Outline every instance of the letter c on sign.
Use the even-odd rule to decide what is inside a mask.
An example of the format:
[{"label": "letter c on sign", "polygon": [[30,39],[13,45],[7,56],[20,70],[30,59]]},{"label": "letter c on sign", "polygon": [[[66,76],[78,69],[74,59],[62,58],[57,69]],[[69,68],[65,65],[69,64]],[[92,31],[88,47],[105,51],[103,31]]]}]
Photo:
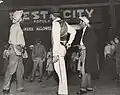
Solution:
[{"label": "letter c on sign", "polygon": [[63,17],[66,18],[71,18],[71,10],[65,10],[63,13]]}]

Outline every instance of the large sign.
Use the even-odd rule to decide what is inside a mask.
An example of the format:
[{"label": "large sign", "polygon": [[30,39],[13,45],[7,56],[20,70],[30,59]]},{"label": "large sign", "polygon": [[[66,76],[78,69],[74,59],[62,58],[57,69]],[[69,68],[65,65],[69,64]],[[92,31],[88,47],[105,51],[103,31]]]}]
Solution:
[{"label": "large sign", "polygon": [[[47,8],[45,9],[28,9],[24,10],[24,30],[27,31],[39,31],[41,32],[45,30],[51,30],[51,21],[49,13],[50,12],[49,10],[51,9],[47,9]],[[85,16],[89,18],[91,22],[102,22],[102,9],[100,8],[61,8],[61,12],[64,19],[70,24],[78,24],[79,22],[79,17],[81,16]],[[9,11],[10,18],[12,21],[12,17],[13,11],[11,11],[10,13]]]}]

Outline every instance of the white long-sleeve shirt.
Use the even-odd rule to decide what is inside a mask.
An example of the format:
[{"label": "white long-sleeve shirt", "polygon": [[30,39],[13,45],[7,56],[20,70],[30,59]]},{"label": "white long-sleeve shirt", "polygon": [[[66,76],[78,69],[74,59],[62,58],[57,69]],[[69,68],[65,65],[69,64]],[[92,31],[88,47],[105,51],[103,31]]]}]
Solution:
[{"label": "white long-sleeve shirt", "polygon": [[24,47],[25,46],[25,42],[22,29],[21,28],[19,23],[15,23],[17,24],[13,24],[10,29],[9,43],[15,45],[22,45]]},{"label": "white long-sleeve shirt", "polygon": [[[53,48],[53,56],[59,55],[60,39],[60,35],[61,27],[59,23],[60,22],[56,22],[62,19],[58,18],[56,19],[52,22],[52,34]],[[70,33],[70,37],[68,42],[70,45],[73,41],[75,37],[76,31],[74,28],[67,24],[69,23],[66,22],[68,29],[68,31],[66,32]]]},{"label": "white long-sleeve shirt", "polygon": [[83,44],[84,46],[83,39],[87,26],[86,25],[83,29],[82,37],[81,38],[80,43],[81,47]]},{"label": "white long-sleeve shirt", "polygon": [[70,37],[68,41],[68,44],[71,44],[73,41],[75,37],[77,31],[70,25],[66,22],[68,29],[68,31],[67,31],[70,35]]}]

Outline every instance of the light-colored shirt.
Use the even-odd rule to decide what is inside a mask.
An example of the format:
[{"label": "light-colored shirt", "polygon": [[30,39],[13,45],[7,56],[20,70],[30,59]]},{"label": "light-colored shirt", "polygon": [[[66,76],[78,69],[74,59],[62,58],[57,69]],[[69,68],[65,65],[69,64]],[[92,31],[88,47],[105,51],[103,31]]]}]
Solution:
[{"label": "light-colored shirt", "polygon": [[53,58],[52,57],[52,52],[50,50],[47,54],[47,59]]},{"label": "light-colored shirt", "polygon": [[[56,22],[62,19],[58,18],[56,18],[52,23],[52,35],[53,49],[53,56],[59,55],[60,39],[60,35],[61,27],[59,23],[60,22]],[[66,22],[68,29],[68,31],[66,32],[70,33],[70,37],[68,41],[69,45],[70,44],[72,43],[74,39],[76,34],[76,30]]]},{"label": "light-colored shirt", "polygon": [[84,46],[83,39],[87,26],[83,28],[83,32],[81,38],[80,43],[81,47],[83,44]]},{"label": "light-colored shirt", "polygon": [[46,55],[46,51],[44,46],[41,44],[36,44],[32,50],[32,58],[41,57],[39,58],[45,59]]},{"label": "light-colored shirt", "polygon": [[106,45],[104,51],[104,56],[106,57],[107,54],[111,54],[112,49],[111,46],[112,45]]},{"label": "light-colored shirt", "polygon": [[56,22],[60,20],[60,18],[55,19],[52,23],[52,36],[53,50],[53,56],[54,56],[59,54],[60,40],[60,32],[61,28],[59,22]]},{"label": "light-colored shirt", "polygon": [[22,45],[24,47],[25,46],[25,42],[23,32],[21,28],[19,23],[15,23],[17,24],[13,24],[10,29],[10,34],[8,43],[9,42],[10,44],[17,45]]}]

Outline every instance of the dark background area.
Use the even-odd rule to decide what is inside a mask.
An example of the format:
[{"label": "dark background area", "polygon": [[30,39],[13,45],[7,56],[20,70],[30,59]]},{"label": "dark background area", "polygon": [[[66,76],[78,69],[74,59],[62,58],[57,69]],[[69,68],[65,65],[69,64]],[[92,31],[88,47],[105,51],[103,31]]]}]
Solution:
[{"label": "dark background area", "polygon": [[11,6],[9,5],[16,6],[27,6],[25,5],[33,6],[46,5],[56,5],[69,4],[86,4],[95,3],[99,3],[108,2],[108,0],[4,0],[4,4],[7,5]]}]

